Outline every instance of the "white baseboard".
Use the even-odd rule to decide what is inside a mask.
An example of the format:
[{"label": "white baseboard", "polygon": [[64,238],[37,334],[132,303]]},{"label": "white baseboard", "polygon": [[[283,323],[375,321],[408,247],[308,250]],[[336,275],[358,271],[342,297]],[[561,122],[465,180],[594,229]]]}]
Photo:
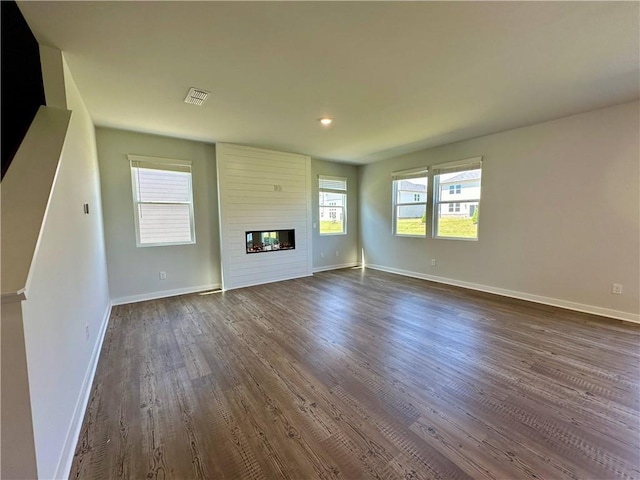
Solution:
[{"label": "white baseboard", "polygon": [[567,309],[611,318],[636,323],[640,323],[640,315],[632,313],[620,311],[564,300],[505,289],[452,279],[378,265],[366,264],[366,268],[369,268],[386,272],[455,286],[533,302]]},{"label": "white baseboard", "polygon": [[116,298],[112,299],[112,304],[113,306],[139,302],[181,295],[201,292],[209,290],[216,290],[221,288],[221,284],[212,284],[208,285],[205,285],[169,290],[148,293],[130,296]]},{"label": "white baseboard", "polygon": [[339,264],[320,267],[315,268],[313,269],[313,273],[315,273],[332,270],[346,268],[355,267],[359,265],[359,263],[357,262],[351,262],[349,263]]},{"label": "white baseboard", "polygon": [[75,407],[72,418],[65,440],[61,455],[56,468],[54,478],[58,479],[69,478],[74,455],[89,399],[99,359],[111,312],[111,304],[109,304],[106,310],[91,356],[78,398]]},{"label": "white baseboard", "polygon": [[281,282],[295,279],[299,278],[303,278],[311,276],[311,274],[305,274],[289,277],[281,278],[273,280],[256,282],[240,285],[224,289],[226,291],[234,290],[244,288],[273,283]]}]

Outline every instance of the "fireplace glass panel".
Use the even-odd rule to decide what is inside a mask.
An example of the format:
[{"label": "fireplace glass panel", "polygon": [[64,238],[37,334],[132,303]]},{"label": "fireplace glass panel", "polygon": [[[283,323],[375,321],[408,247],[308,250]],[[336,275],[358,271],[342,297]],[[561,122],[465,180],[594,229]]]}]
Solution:
[{"label": "fireplace glass panel", "polygon": [[246,253],[260,253],[295,249],[295,230],[291,229],[288,230],[254,231],[246,231]]}]

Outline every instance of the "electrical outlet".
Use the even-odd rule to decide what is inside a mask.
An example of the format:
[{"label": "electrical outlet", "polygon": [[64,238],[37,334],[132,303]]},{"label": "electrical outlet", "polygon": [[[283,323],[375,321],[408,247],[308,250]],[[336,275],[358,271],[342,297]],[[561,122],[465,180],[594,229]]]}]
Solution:
[{"label": "electrical outlet", "polygon": [[612,285],[611,292],[613,294],[618,294],[618,295],[622,294],[623,286],[620,284],[613,283]]},{"label": "electrical outlet", "polygon": [[321,252],[320,255],[321,258],[324,258],[324,252]]},{"label": "electrical outlet", "polygon": [[89,325],[87,324],[85,324],[85,334],[86,340],[89,340],[90,334],[89,329]]},{"label": "electrical outlet", "polygon": [[436,259],[431,259],[431,266],[435,267],[436,265]]},{"label": "electrical outlet", "polygon": [[339,251],[336,251],[335,254],[336,257],[340,256],[339,255]]},{"label": "electrical outlet", "polygon": [[159,271],[159,276],[160,280],[166,280],[166,272],[162,271],[160,273]]}]

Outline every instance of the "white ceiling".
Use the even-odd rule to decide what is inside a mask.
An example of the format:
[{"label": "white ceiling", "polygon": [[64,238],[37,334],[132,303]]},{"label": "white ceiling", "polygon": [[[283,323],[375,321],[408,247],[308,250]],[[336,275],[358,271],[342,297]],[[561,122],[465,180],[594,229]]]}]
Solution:
[{"label": "white ceiling", "polygon": [[[640,98],[639,2],[114,2],[19,2],[20,7],[39,42],[61,49],[96,125],[216,142],[229,142],[307,154],[314,157],[362,164],[422,148],[466,139]],[[191,86],[213,92],[202,108],[182,102]],[[336,119],[330,128],[321,128],[317,118],[327,115]]]}]

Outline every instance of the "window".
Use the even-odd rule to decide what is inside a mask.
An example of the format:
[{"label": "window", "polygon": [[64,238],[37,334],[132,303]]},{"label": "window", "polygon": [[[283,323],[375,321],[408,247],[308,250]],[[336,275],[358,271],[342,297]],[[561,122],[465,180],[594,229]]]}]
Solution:
[{"label": "window", "polygon": [[191,163],[189,161],[153,158],[129,155],[131,171],[137,246],[153,246],[191,244],[195,243],[195,233],[193,209]]},{"label": "window", "polygon": [[340,177],[330,177],[319,175],[319,233],[323,235],[346,234],[347,183],[347,179]]},{"label": "window", "polygon": [[481,180],[482,158],[478,157],[458,162],[434,166],[433,170],[434,191],[433,236],[437,238],[468,239],[474,240],[478,238],[479,206],[481,195]]},{"label": "window", "polygon": [[427,189],[428,180],[426,168],[420,168],[411,170],[399,172],[395,172],[392,177],[393,185],[393,235],[406,236],[426,237],[426,211]]}]

